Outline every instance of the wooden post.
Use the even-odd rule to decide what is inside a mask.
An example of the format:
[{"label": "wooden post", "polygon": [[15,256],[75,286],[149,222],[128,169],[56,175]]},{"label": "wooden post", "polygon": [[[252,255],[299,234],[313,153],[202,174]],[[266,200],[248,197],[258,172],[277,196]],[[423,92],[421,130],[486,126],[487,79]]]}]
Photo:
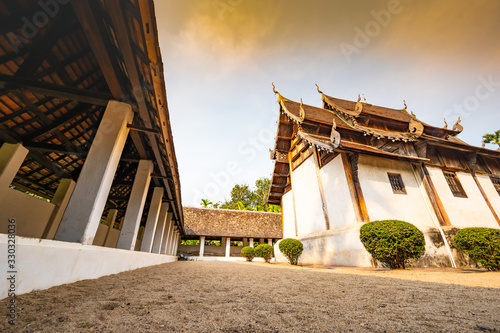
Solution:
[{"label": "wooden post", "polygon": [[324,215],[326,227],[326,230],[330,230],[330,225],[328,212],[327,203],[325,197],[323,183],[321,177],[319,159],[317,148],[313,147],[312,149],[313,149],[315,165],[317,179],[320,195],[322,203],[322,207]]},{"label": "wooden post", "polygon": [[298,236],[298,226],[297,221],[296,206],[295,193],[293,187],[293,179],[292,175],[293,171],[292,166],[292,156],[290,151],[288,154],[289,169],[290,181],[292,194],[293,206],[294,217],[295,229],[295,236]]},{"label": "wooden post", "polygon": [[451,225],[449,217],[439,196],[430,176],[429,172],[424,164],[418,165],[412,164],[414,169],[419,176],[422,182],[433,207],[439,222],[440,226],[447,226]]},{"label": "wooden post", "polygon": [[351,197],[358,222],[370,222],[369,216],[361,187],[358,176],[358,154],[351,154],[341,153],[342,159],[343,164]]}]

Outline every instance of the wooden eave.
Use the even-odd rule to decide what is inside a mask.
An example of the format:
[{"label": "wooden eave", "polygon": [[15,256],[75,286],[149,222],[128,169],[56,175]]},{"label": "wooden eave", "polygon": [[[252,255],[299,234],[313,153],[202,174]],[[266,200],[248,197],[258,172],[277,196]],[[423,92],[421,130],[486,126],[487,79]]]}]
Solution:
[{"label": "wooden eave", "polygon": [[19,43],[17,51],[9,42],[8,33],[22,35],[22,20],[17,19],[41,9],[36,0],[4,3],[0,17],[0,77],[0,142],[23,143],[31,151],[16,177],[13,185],[51,199],[61,178],[66,177],[77,179],[94,138],[107,102],[113,99],[130,103],[136,114],[115,178],[106,208],[119,208],[119,216],[124,213],[130,192],[128,184],[132,181],[140,159],[154,160],[156,176],[150,186],[163,186],[166,191],[165,199],[170,201],[175,223],[183,233],[183,219],[179,177],[170,124],[153,0],[111,0],[107,1],[91,0],[72,1],[68,4],[60,4],[60,11],[27,43]]}]

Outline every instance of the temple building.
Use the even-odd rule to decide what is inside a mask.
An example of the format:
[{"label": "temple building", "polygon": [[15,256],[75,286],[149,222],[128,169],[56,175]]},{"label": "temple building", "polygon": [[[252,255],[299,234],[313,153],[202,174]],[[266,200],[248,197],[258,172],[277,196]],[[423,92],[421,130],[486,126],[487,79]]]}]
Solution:
[{"label": "temple building", "polygon": [[[184,232],[179,176],[170,123],[153,0],[135,0],[123,2],[118,0],[38,1],[1,1],[0,4],[0,145],[0,250],[6,254],[13,235],[18,256],[10,270],[18,273],[16,294],[146,266],[174,261],[178,243]],[[9,288],[1,284],[0,298],[4,298]]]},{"label": "temple building", "polygon": [[456,137],[463,129],[459,120],[452,128],[431,126],[421,121],[408,108],[394,109],[372,105],[358,97],[357,101],[343,100],[326,95],[318,88],[324,107],[316,107],[289,100],[276,91],[280,114],[275,145],[270,157],[275,161],[272,182],[266,202],[282,206],[284,238],[291,237],[302,241],[305,249],[300,262],[307,263],[371,267],[375,264],[359,239],[359,230],[363,224],[372,221],[394,219],[410,222],[423,231],[426,239],[426,254],[414,264],[421,267],[444,266],[467,266],[467,262],[449,243],[457,229],[468,227],[500,228],[500,152],[469,145]]},{"label": "temple building", "polygon": [[207,208],[184,207],[184,216],[185,234],[182,238],[182,242],[178,249],[178,254],[182,254],[190,259],[197,260],[212,260],[245,259],[241,257],[241,249],[246,246],[255,246],[266,243],[272,245],[283,238],[281,214],[277,213]]}]

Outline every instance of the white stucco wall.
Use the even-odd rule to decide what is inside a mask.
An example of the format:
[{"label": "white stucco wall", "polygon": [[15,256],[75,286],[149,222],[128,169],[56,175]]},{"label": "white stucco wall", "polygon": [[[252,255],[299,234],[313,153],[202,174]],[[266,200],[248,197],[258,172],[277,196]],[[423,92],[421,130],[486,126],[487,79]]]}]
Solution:
[{"label": "white stucco wall", "polygon": [[[498,192],[496,190],[489,176],[477,175],[477,177],[486,194],[492,205],[498,217],[499,215],[500,218],[500,196]],[[496,228],[500,228],[500,227],[497,222]]]},{"label": "white stucco wall", "polygon": [[292,190],[288,192],[282,196],[282,205],[283,227],[283,238],[296,237],[295,230],[295,222],[293,202],[293,195]]},{"label": "white stucco wall", "polygon": [[[44,289],[59,285],[86,279],[92,279],[107,275],[114,274],[134,269],[176,261],[177,257],[171,256],[108,248],[57,241],[18,237],[16,241],[16,294],[18,295],[36,290]],[[7,297],[9,282],[3,277],[0,281],[0,299]],[[0,234],[0,253],[7,254],[7,234]],[[5,266],[5,260],[1,260],[2,268],[5,275],[8,270]]]},{"label": "white stucco wall", "polygon": [[312,155],[307,159],[292,173],[292,186],[295,197],[298,236],[326,230],[326,226],[317,177],[314,159],[314,155]]},{"label": "white stucco wall", "polygon": [[327,204],[328,214],[331,229],[356,224],[357,221],[353,203],[351,197],[349,188],[341,156],[340,155],[321,168],[320,173],[323,185],[325,200]]},{"label": "white stucco wall", "polygon": [[[356,224],[311,234],[305,236],[293,237],[303,242],[304,250],[299,260],[299,264],[315,264],[345,266],[372,267],[371,257],[362,244],[359,238],[359,233],[362,223],[356,223]],[[277,262],[287,262],[285,257],[279,252],[279,241],[275,246],[275,254]]]},{"label": "white stucco wall", "polygon": [[463,227],[484,227],[497,228],[499,227],[491,211],[485,201],[471,174],[459,172],[457,175],[468,198],[460,198],[453,195],[447,183],[442,170],[438,168],[428,167],[429,173],[433,182],[437,192],[450,219],[452,225]]},{"label": "white stucco wall", "polygon": [[16,234],[20,236],[29,237],[41,238],[44,231],[56,206],[50,203],[33,197],[14,189],[8,188],[6,194],[0,203],[0,233],[7,233],[8,220],[14,218],[16,221]]},{"label": "white stucco wall", "polygon": [[[430,203],[426,204],[427,196],[426,192],[418,184],[411,165],[407,162],[399,161],[376,157],[360,155],[359,160],[359,177],[369,216],[371,221],[394,219],[405,221],[420,227],[430,226],[434,226],[433,217],[436,222],[437,219]],[[406,190],[407,194],[394,194],[388,177],[388,173],[394,173],[401,174]]]}]

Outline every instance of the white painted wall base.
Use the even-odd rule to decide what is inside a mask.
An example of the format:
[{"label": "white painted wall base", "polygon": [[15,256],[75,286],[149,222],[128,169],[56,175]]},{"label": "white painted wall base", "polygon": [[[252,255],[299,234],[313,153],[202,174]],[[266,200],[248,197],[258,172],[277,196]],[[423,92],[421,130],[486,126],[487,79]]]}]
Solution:
[{"label": "white painted wall base", "polygon": [[[294,237],[302,242],[304,246],[304,251],[299,260],[299,264],[311,264],[341,266],[374,267],[378,266],[377,262],[373,261],[370,254],[366,251],[359,238],[360,233],[360,229],[363,223],[357,223],[357,225],[338,228],[327,231],[306,235],[299,237]],[[426,245],[425,254],[418,260],[411,263],[411,267],[451,267],[450,259],[438,229],[431,227],[418,227],[424,234]],[[475,267],[474,263],[469,262],[468,259],[458,253],[456,249],[452,248],[454,259],[458,267]],[[288,262],[279,250],[279,242],[274,247],[274,251],[277,262]],[[458,229],[454,227],[444,227],[449,242]]]},{"label": "white painted wall base", "polygon": [[[246,261],[246,258],[242,257],[218,257],[202,256],[204,257],[196,256],[189,256],[185,258],[189,261]],[[254,258],[253,261],[256,262],[265,262],[264,259],[260,258]]]},{"label": "white painted wall base", "polygon": [[[348,226],[306,235],[294,238],[298,239],[304,244],[304,251],[299,259],[299,264],[313,264],[345,266],[372,267],[371,257],[362,244],[359,238],[359,233],[362,223],[356,223],[356,224]],[[275,246],[275,254],[277,262],[288,262],[279,250],[279,241]]]},{"label": "white painted wall base", "polygon": [[[109,248],[65,242],[30,238],[16,237],[16,244],[16,294],[18,295],[37,290],[46,289],[51,287],[87,279],[94,279],[99,277],[144,267],[176,261],[177,257],[164,255]],[[6,260],[2,260],[2,276],[0,284],[0,299],[7,297],[8,288]],[[7,255],[7,244],[8,236],[0,233],[0,253]]]}]

